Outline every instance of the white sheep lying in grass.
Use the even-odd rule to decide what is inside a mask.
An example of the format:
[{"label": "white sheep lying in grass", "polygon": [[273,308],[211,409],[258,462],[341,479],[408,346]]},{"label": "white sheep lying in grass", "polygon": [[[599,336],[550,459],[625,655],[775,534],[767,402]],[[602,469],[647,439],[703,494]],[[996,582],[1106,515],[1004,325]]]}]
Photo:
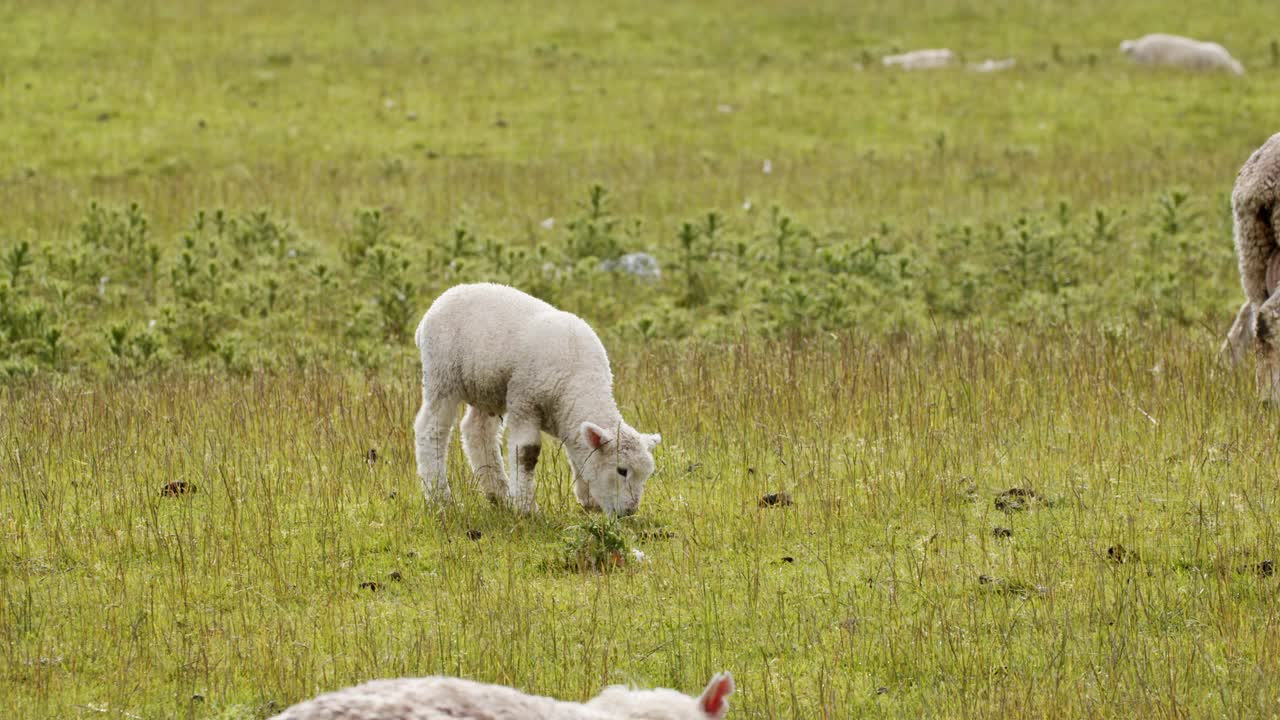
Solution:
[{"label": "white sheep lying in grass", "polygon": [[731,674],[723,673],[714,677],[700,697],[694,698],[669,689],[635,690],[620,686],[611,687],[585,704],[565,702],[546,697],[528,695],[508,687],[484,684],[461,679],[437,677],[378,680],[323,695],[291,707],[276,716],[276,720],[703,720],[723,718],[728,708],[727,697],[735,690]]},{"label": "white sheep lying in grass", "polygon": [[[510,287],[493,284],[456,285],[436,298],[414,335],[423,363],[423,403],[414,424],[418,470],[427,500],[449,501],[450,491],[445,472],[445,456],[459,403],[469,405],[460,426],[465,454],[482,489],[495,502],[507,497],[518,511],[535,511],[534,477],[544,431],[562,441],[574,472],[574,493],[582,506],[615,514],[632,514],[638,509],[645,483],[655,468],[652,452],[661,439],[657,434],[641,434],[623,421],[612,394],[612,377],[607,353],[594,331],[581,319]],[[506,418],[508,454],[505,471],[500,443],[503,414]]]},{"label": "white sheep lying in grass", "polygon": [[887,67],[899,67],[906,70],[932,69],[945,67],[951,65],[956,59],[956,55],[952,50],[945,48],[938,49],[924,49],[893,55],[884,56],[881,63]]},{"label": "white sheep lying in grass", "polygon": [[1186,69],[1203,70],[1226,69],[1238,75],[1244,74],[1244,67],[1227,50],[1217,43],[1198,41],[1187,37],[1159,33],[1149,34],[1134,40],[1124,40],[1119,49],[1139,64],[1175,66]]},{"label": "white sheep lying in grass", "polygon": [[1232,194],[1235,244],[1241,280],[1246,297],[1219,354],[1227,362],[1239,365],[1250,345],[1256,340],[1258,359],[1257,375],[1259,391],[1263,398],[1275,402],[1280,401],[1280,297],[1276,290],[1280,283],[1280,237],[1276,234],[1280,223],[1280,132],[1271,137],[1249,157],[1240,170]]}]

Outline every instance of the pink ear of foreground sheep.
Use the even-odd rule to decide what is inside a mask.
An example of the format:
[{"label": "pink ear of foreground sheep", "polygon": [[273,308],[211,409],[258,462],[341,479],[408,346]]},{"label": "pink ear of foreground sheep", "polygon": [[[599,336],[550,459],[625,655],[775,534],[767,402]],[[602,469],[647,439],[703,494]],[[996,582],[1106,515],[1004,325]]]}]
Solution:
[{"label": "pink ear of foreground sheep", "polygon": [[610,687],[585,704],[566,702],[547,697],[528,695],[512,688],[447,677],[408,678],[377,680],[323,695],[293,706],[276,716],[276,720],[703,720],[724,718],[728,708],[728,696],[735,690],[732,676],[726,672],[714,677],[698,698],[668,689],[637,690],[623,686]]}]

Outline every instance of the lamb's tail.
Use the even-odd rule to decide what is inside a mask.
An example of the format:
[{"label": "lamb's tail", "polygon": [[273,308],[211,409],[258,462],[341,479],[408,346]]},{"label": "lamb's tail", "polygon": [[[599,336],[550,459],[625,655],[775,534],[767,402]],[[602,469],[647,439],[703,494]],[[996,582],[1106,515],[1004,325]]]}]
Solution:
[{"label": "lamb's tail", "polygon": [[1276,134],[1251,155],[1241,169],[1232,194],[1232,203],[1234,218],[1235,242],[1242,282],[1246,295],[1251,302],[1261,305],[1270,295],[1280,278],[1270,277],[1269,266],[1275,263],[1275,256],[1280,247],[1275,228],[1280,227],[1280,134]]}]

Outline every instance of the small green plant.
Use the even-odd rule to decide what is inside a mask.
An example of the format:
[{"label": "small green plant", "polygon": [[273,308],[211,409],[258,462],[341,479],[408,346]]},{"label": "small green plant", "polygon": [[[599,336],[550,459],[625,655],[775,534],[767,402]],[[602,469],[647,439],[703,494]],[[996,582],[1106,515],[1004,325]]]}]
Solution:
[{"label": "small green plant", "polygon": [[371,249],[385,242],[390,236],[391,228],[379,209],[362,209],[356,213],[355,227],[347,236],[342,245],[343,256],[349,268],[355,269],[361,266]]},{"label": "small green plant", "polygon": [[594,184],[589,188],[587,201],[580,215],[566,224],[568,234],[566,251],[568,258],[575,261],[586,258],[593,258],[602,260],[615,258],[622,254],[620,236],[621,221],[609,211],[610,196],[605,187],[599,184]]},{"label": "small green plant", "polygon": [[30,243],[24,240],[19,242],[10,248],[3,256],[3,265],[8,278],[9,288],[16,288],[24,272],[32,265],[31,248]]},{"label": "small green plant", "polygon": [[1172,237],[1191,230],[1199,214],[1190,211],[1188,207],[1189,195],[1183,190],[1172,190],[1161,194],[1158,198],[1158,215],[1159,229],[1165,236]]},{"label": "small green plant", "polygon": [[414,293],[416,285],[411,279],[412,275],[411,264],[397,244],[381,244],[368,249],[363,270],[364,285],[372,291],[373,297],[372,302],[376,309],[383,337],[396,341],[404,341],[410,330],[409,325],[418,309],[414,303]]},{"label": "small green plant", "polygon": [[117,369],[153,367],[162,357],[162,342],[150,327],[135,333],[127,323],[113,323],[106,331],[106,339],[113,367]]},{"label": "small green plant", "polygon": [[787,267],[788,263],[793,263],[796,259],[793,255],[792,241],[803,231],[794,225],[791,217],[783,213],[779,207],[775,206],[771,210],[771,224],[772,238],[775,245],[774,257],[777,271],[781,272]]},{"label": "small green plant", "polygon": [[607,571],[624,565],[628,559],[628,543],[622,523],[616,517],[595,513],[587,521],[566,528],[557,556],[557,565],[564,569],[575,571]]}]

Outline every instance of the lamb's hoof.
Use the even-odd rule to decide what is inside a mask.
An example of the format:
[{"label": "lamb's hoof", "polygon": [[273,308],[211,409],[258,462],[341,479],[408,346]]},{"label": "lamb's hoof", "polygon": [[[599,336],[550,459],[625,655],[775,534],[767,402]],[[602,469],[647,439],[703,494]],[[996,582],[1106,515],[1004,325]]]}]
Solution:
[{"label": "lamb's hoof", "polygon": [[508,482],[505,476],[492,475],[484,472],[474,474],[475,485],[492,504],[500,504],[506,501],[508,492]]},{"label": "lamb's hoof", "polygon": [[442,488],[424,489],[424,497],[428,506],[438,508],[442,508],[452,505],[452,500],[451,491],[447,486]]},{"label": "lamb's hoof", "polygon": [[538,509],[537,503],[531,498],[526,500],[522,499],[513,499],[510,505],[513,511],[519,514],[526,515],[531,515],[537,513]]}]

